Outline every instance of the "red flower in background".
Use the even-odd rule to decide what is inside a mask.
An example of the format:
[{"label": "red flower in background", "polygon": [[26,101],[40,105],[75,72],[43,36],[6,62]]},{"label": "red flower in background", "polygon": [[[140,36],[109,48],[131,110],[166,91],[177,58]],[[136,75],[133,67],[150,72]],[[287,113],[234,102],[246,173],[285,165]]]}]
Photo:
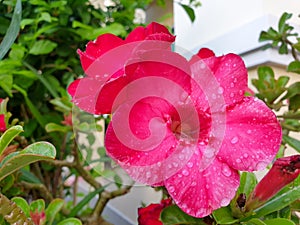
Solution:
[{"label": "red flower in background", "polygon": [[[5,115],[4,114],[0,114],[0,132],[2,132],[6,131],[7,127],[6,128]],[[0,104],[5,100],[0,98]]]},{"label": "red flower in background", "polygon": [[289,184],[293,181],[299,176],[300,172],[300,155],[295,155],[286,157],[280,158],[275,161],[273,165],[269,171],[257,185],[249,198],[248,206],[255,207],[255,208],[259,206],[271,198],[285,186]]},{"label": "red flower in background", "polygon": [[163,224],[160,220],[160,215],[163,209],[172,204],[172,200],[170,199],[165,199],[167,200],[162,200],[161,203],[157,204],[151,204],[148,206],[143,208],[139,208],[138,211],[138,221],[139,225],[163,225]]}]

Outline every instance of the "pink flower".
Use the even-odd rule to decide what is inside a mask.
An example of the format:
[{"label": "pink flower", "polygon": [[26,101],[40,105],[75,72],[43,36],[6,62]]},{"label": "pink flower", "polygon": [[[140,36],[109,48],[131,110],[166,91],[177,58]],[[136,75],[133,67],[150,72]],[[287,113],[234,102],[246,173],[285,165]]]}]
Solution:
[{"label": "pink flower", "polygon": [[163,225],[163,224],[160,220],[160,215],[162,210],[166,207],[170,205],[171,205],[172,201],[169,199],[164,199],[166,200],[162,200],[160,204],[151,204],[146,207],[138,209],[138,221],[139,225]]},{"label": "pink flower", "polygon": [[[281,141],[281,129],[274,113],[261,101],[255,98],[244,96],[247,86],[247,71],[241,58],[233,53],[217,58],[211,50],[203,49],[189,61],[180,55],[170,51],[170,42],[166,42],[165,37],[173,37],[165,32],[155,33],[148,36],[138,30],[132,33],[125,41],[111,42],[113,47],[105,45],[105,54],[97,53],[97,48],[85,52],[93,57],[91,61],[81,58],[82,64],[88,76],[70,85],[69,91],[73,96],[74,103],[82,109],[95,114],[102,113],[113,113],[112,120],[107,129],[105,140],[107,152],[133,179],[142,183],[155,186],[164,186],[177,205],[185,212],[196,217],[204,217],[216,209],[229,204],[239,185],[239,170],[247,171],[262,170],[273,160]],[[155,37],[155,39],[143,40],[145,38]],[[140,40],[132,44],[130,40]]]},{"label": "pink flower", "polygon": [[[0,132],[2,132],[6,131],[7,127],[6,128],[5,115],[4,114],[0,114]],[[0,98],[0,104],[5,100],[1,98]]]},{"label": "pink flower", "polygon": [[268,200],[272,197],[284,187],[290,183],[298,177],[300,173],[300,154],[291,156],[280,158],[275,161],[272,167],[269,171],[257,185],[254,190],[249,199],[249,201],[246,206],[250,207],[254,207],[256,208]]},{"label": "pink flower", "polygon": [[[210,214],[213,210],[227,205],[234,196],[239,184],[239,177],[238,170],[251,171],[264,169],[273,159],[279,147],[281,140],[281,129],[274,113],[261,101],[252,97],[243,97],[247,86],[247,71],[241,58],[233,54],[217,57],[212,54],[206,54],[202,56],[200,51],[198,59],[195,55],[191,60],[190,65],[193,80],[183,79],[178,83],[185,87],[187,94],[161,79],[152,77],[151,74],[160,74],[165,77],[169,70],[163,68],[163,64],[158,68],[155,63],[141,62],[135,71],[127,72],[127,76],[137,76],[150,79],[139,87],[130,86],[127,91],[128,103],[121,104],[114,114],[106,134],[106,146],[108,154],[124,168],[131,177],[140,182],[151,185],[164,185],[175,202],[184,212],[196,217],[203,217]],[[166,68],[172,61],[171,54],[165,62]],[[141,96],[139,101],[130,102],[136,95]],[[184,77],[184,73],[178,75],[177,79]],[[152,88],[154,90],[153,95],[147,90]],[[129,128],[125,126],[128,118]],[[146,91],[148,97],[143,96]],[[155,97],[155,93],[161,97]],[[150,139],[154,142],[146,142]],[[128,95],[132,91],[132,96]]]},{"label": "pink flower", "polygon": [[[90,41],[87,45],[85,53],[78,49],[82,66],[87,76],[86,78],[76,80],[68,87],[68,91],[72,97],[77,106],[86,111],[95,114],[100,114],[111,113],[112,103],[111,99],[114,99],[126,82],[124,75],[124,66],[133,54],[133,49],[140,44],[140,41],[147,40],[151,42],[159,41],[160,45],[155,44],[150,48],[157,48],[170,49],[170,44],[176,40],[174,36],[170,34],[167,28],[157,23],[153,22],[146,27],[137,27],[131,32],[125,40],[122,39],[112,34],[105,34],[101,35],[94,41]],[[100,64],[95,66],[95,62]],[[97,98],[94,98],[95,94],[97,94]],[[95,108],[90,106],[91,105],[95,106]],[[97,92],[101,89],[100,93]]]},{"label": "pink flower", "polygon": [[6,128],[5,115],[4,114],[0,114],[0,132],[2,132],[6,131],[7,127]]}]

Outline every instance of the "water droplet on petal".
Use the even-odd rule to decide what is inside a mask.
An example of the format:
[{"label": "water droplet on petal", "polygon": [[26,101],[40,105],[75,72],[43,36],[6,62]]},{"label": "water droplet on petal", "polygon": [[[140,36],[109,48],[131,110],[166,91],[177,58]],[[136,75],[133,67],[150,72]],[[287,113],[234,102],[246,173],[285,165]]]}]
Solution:
[{"label": "water droplet on petal", "polygon": [[262,170],[266,168],[268,164],[269,163],[267,163],[263,161],[259,162],[258,162],[256,166],[256,170]]},{"label": "water droplet on petal", "polygon": [[237,138],[236,136],[232,138],[231,141],[232,144],[236,144],[238,141],[238,136]]},{"label": "water droplet on petal", "polygon": [[241,159],[236,159],[237,164],[238,163],[241,163]]},{"label": "water droplet on petal", "polygon": [[219,87],[217,92],[220,94],[223,94],[224,90],[224,88],[223,87]]},{"label": "water droplet on petal", "polygon": [[203,153],[203,155],[207,158],[212,158],[214,156],[214,152],[210,149],[206,149]]},{"label": "water droplet on petal", "polygon": [[191,184],[191,186],[196,186],[196,182],[194,180]]},{"label": "water droplet on petal", "polygon": [[248,158],[248,154],[246,153],[245,153],[242,155],[246,158]]},{"label": "water droplet on petal", "polygon": [[171,185],[168,189],[169,192],[173,193],[175,190],[176,189],[172,186]]},{"label": "water droplet on petal", "polygon": [[189,174],[190,173],[186,170],[183,170],[182,173],[184,176],[188,176]]},{"label": "water droplet on petal", "polygon": [[234,93],[230,93],[230,97],[234,97]]},{"label": "water droplet on petal", "polygon": [[232,173],[228,165],[224,164],[222,166],[222,172],[224,176],[229,177]]},{"label": "water droplet on petal", "polygon": [[253,132],[250,130],[251,129],[247,130],[247,134],[251,134]]},{"label": "water droplet on petal", "polygon": [[232,83],[229,85],[233,88],[234,87],[234,83]]},{"label": "water droplet on petal", "polygon": [[146,173],[146,178],[150,178],[151,176],[151,172],[149,171],[147,172]]},{"label": "water droplet on petal", "polygon": [[225,198],[223,199],[222,199],[220,204],[221,204],[222,207],[226,206],[230,203],[230,199]]},{"label": "water droplet on petal", "polygon": [[187,165],[190,169],[191,168],[193,167],[193,162],[188,162]]}]

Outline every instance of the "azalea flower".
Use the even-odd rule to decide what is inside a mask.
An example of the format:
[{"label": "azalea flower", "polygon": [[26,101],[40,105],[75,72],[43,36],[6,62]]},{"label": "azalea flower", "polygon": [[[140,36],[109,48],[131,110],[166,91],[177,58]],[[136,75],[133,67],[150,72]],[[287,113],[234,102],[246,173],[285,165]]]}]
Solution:
[{"label": "azalea flower", "polygon": [[163,225],[163,224],[160,220],[160,215],[163,209],[170,205],[171,205],[172,201],[171,199],[164,199],[166,200],[162,200],[161,203],[157,204],[151,204],[146,207],[138,209],[138,221],[139,225]]},{"label": "azalea flower", "polygon": [[250,210],[258,207],[268,200],[281,190],[285,186],[289,184],[295,180],[299,176],[300,172],[300,155],[292,155],[294,156],[289,156],[277,159],[269,171],[257,185],[249,198],[249,200],[245,206]]},{"label": "azalea flower", "polygon": [[[246,171],[262,170],[271,162],[278,150],[281,140],[281,129],[274,113],[259,99],[244,96],[247,89],[247,71],[241,58],[234,54],[230,54],[218,57],[209,49],[203,49],[189,61],[163,45],[167,42],[156,39],[155,43],[145,40],[135,43],[136,47],[128,59],[114,62],[115,69],[110,71],[122,71],[121,76],[119,72],[109,73],[110,79],[99,86],[94,82],[80,81],[78,86],[72,84],[69,90],[73,96],[74,103],[82,109],[96,114],[100,112],[113,112],[112,120],[107,129],[105,140],[107,154],[117,162],[133,179],[142,183],[154,186],[164,186],[177,205],[188,214],[197,217],[204,217],[210,214],[214,210],[227,205],[234,196],[239,184],[239,170]],[[101,71],[112,65],[100,63],[105,58],[101,56],[92,63],[89,68],[96,77],[97,69]],[[132,45],[125,45],[118,48],[119,55],[115,55],[114,49],[107,54],[117,57]],[[105,73],[98,77],[103,82]],[[128,36],[133,39],[133,33]]]}]

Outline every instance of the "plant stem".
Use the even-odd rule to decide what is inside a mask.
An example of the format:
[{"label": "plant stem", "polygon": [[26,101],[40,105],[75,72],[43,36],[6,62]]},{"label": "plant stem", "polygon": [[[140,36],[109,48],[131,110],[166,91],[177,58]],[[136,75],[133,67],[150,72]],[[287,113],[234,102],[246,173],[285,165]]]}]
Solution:
[{"label": "plant stem", "polygon": [[19,185],[27,189],[33,190],[37,190],[41,196],[43,196],[47,202],[51,202],[53,200],[53,196],[52,195],[49,191],[44,184],[40,184],[30,183],[23,181],[19,183]]}]

